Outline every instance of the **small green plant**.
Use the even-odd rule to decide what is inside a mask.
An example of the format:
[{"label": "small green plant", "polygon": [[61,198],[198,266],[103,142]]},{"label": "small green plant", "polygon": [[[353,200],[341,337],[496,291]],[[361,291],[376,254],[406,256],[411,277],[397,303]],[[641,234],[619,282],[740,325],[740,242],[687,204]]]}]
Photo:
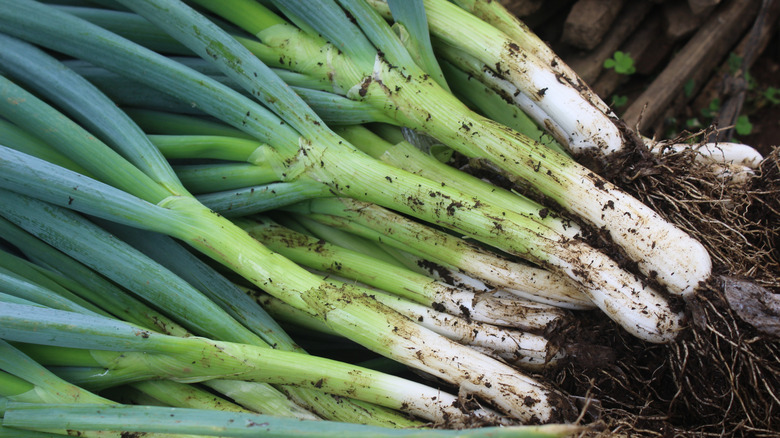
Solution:
[{"label": "small green plant", "polygon": [[693,94],[695,87],[695,80],[692,78],[687,81],[686,82],[683,87],[684,94],[686,98],[690,98]]},{"label": "small green plant", "polygon": [[738,76],[740,71],[746,82],[747,90],[753,90],[757,87],[757,82],[755,78],[744,68],[743,63],[743,57],[739,56],[732,52],[729,55],[727,62],[730,76]]},{"label": "small green plant", "polygon": [[721,106],[721,102],[719,98],[714,98],[710,103],[708,107],[702,109],[701,111],[702,115],[706,118],[712,119],[716,117],[718,112],[720,111]]},{"label": "small green plant", "polygon": [[727,64],[729,69],[729,71],[732,76],[736,74],[742,67],[743,62],[743,58],[735,53],[731,52],[727,60]]},{"label": "small green plant", "polygon": [[745,74],[745,78],[747,85],[747,89],[753,91],[751,90],[755,90],[758,86],[758,82],[750,73],[746,71]]},{"label": "small green plant", "polygon": [[776,88],[769,86],[762,94],[763,98],[767,101],[774,105],[776,104],[780,104],[780,88]]},{"label": "small green plant", "polygon": [[702,124],[700,120],[699,119],[694,117],[694,118],[687,119],[685,124],[687,129],[691,129],[696,130],[702,128]]},{"label": "small green plant", "polygon": [[619,108],[625,106],[628,101],[628,97],[624,95],[613,95],[611,101],[611,106],[615,108]]},{"label": "small green plant", "polygon": [[636,72],[636,69],[634,65],[634,61],[630,54],[620,51],[616,51],[613,55],[613,57],[605,60],[603,66],[608,69],[614,69],[618,74],[630,75]]},{"label": "small green plant", "polygon": [[749,119],[747,115],[740,115],[737,119],[734,127],[735,131],[738,135],[749,135],[752,131],[753,126]]}]

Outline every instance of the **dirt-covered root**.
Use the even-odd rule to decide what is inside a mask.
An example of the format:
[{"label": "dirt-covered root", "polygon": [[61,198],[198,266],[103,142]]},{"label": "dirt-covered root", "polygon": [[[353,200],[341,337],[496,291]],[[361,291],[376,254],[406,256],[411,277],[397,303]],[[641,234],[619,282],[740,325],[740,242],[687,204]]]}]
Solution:
[{"label": "dirt-covered root", "polygon": [[[735,283],[727,278],[720,278],[696,297],[689,305],[692,326],[689,339],[673,346],[671,361],[679,389],[669,406],[672,411],[690,412],[690,418],[698,418],[696,428],[711,433],[722,433],[726,436],[758,437],[763,436],[780,437],[780,336],[763,333],[753,325],[754,321],[739,313],[742,304],[728,298]],[[780,313],[775,313],[774,318],[780,318]]]},{"label": "dirt-covered root", "polygon": [[552,377],[569,394],[585,395],[583,405],[589,406],[583,418],[593,426],[583,437],[780,437],[780,248],[780,149],[775,149],[748,180],[740,183],[723,177],[697,161],[693,150],[656,157],[634,153],[608,171],[612,181],[703,242],[712,256],[715,274],[685,305],[687,321],[685,330],[677,341],[668,345],[652,345],[636,340],[595,313],[587,314],[558,341],[571,344],[565,348],[574,360]]},{"label": "dirt-covered root", "polygon": [[676,224],[704,244],[713,260],[713,273],[734,277],[746,278],[776,293],[780,292],[780,236],[780,168],[780,149],[776,148],[761,163],[754,175],[741,182],[727,177],[705,164],[696,161],[696,153],[693,149],[642,160],[635,160],[635,154],[630,161],[619,163],[620,172],[612,172],[613,182],[639,199],[670,221]]},{"label": "dirt-covered root", "polygon": [[[569,393],[583,396],[584,421],[592,426],[582,437],[775,437],[780,436],[780,338],[763,333],[741,318],[731,307],[724,291],[726,282],[722,278],[713,280],[688,303],[689,325],[681,339],[670,345],[654,345],[641,342],[599,317],[595,312],[579,322],[588,330],[578,327],[577,332],[586,334],[575,340],[581,343],[583,354],[571,350],[572,362],[562,369],[555,372],[556,383]],[[601,345],[597,350],[592,344]]]}]

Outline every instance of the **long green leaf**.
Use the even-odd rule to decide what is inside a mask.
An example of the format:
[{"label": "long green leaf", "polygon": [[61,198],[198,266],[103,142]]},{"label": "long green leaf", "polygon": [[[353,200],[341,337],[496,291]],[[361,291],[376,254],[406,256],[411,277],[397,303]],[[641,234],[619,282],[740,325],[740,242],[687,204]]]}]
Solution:
[{"label": "long green leaf", "polygon": [[222,191],[234,190],[246,187],[268,184],[280,181],[275,169],[270,166],[265,166],[246,163],[228,163],[220,162],[209,164],[200,164],[176,166],[175,169],[181,180],[191,193],[197,194]]},{"label": "long green leaf", "polygon": [[45,160],[87,176],[92,176],[89,172],[58,151],[47,144],[43,141],[4,119],[0,119],[0,145],[15,149],[25,153]]},{"label": "long green leaf", "polygon": [[[408,42],[405,44],[412,56],[423,71],[431,75],[442,88],[450,90],[434,53],[428,28],[425,9],[422,0],[388,0],[388,4],[395,22],[401,25],[408,38]],[[402,33],[402,41],[404,40]]]},{"label": "long green leaf", "polygon": [[157,227],[156,231],[163,232],[173,215],[170,211],[145,201],[121,190],[48,162],[0,145],[0,187],[16,192],[30,194],[39,199],[58,205],[78,210],[85,213],[105,218],[129,225],[144,227],[152,226]]},{"label": "long green leaf", "polygon": [[[159,88],[184,101],[195,104],[208,114],[220,114],[234,126],[251,128],[254,137],[268,144],[273,139],[275,144],[298,150],[298,134],[268,110],[252,102],[232,89],[163,56],[143,48],[99,27],[71,15],[29,0],[14,1],[14,8],[0,8],[0,31],[82,59],[86,59],[95,64],[145,83],[152,82]],[[205,93],[215,98],[204,100],[197,97]],[[248,115],[246,108],[251,108]]]},{"label": "long green leaf", "polygon": [[71,405],[34,405],[10,403],[5,415],[4,425],[31,429],[46,428],[63,428],[81,430],[129,430],[139,432],[155,432],[201,434],[205,435],[214,434],[229,437],[288,437],[347,438],[355,437],[366,438],[447,438],[500,438],[504,437],[527,438],[547,438],[568,435],[579,430],[579,426],[543,426],[488,428],[464,430],[398,430],[340,423],[298,421],[259,415],[178,408],[169,408],[146,406],[133,406],[91,407]]},{"label": "long green leaf", "polygon": [[227,217],[239,217],[267,211],[294,204],[308,199],[335,196],[328,186],[316,181],[306,178],[301,178],[292,182],[274,183],[269,185],[248,187],[237,190],[204,194],[196,196],[198,200],[211,209]]},{"label": "long green leaf", "polygon": [[[18,279],[23,280],[42,289],[46,289],[57,295],[93,312],[106,315],[106,313],[97,306],[84,299],[63,285],[68,280],[52,271],[34,264],[22,258],[0,249],[0,275],[7,279],[9,273]],[[5,235],[0,233],[4,239],[8,239]]]},{"label": "long green leaf", "polygon": [[[398,37],[380,15],[366,3],[362,1],[346,0],[338,0],[342,7],[353,16],[358,25],[372,43],[381,53],[387,62],[402,69],[410,69],[417,66],[409,52]],[[318,0],[315,7],[309,7],[308,18],[312,18],[321,7],[320,3],[326,3],[330,0]]]},{"label": "long green leaf", "polygon": [[0,290],[15,296],[29,300],[41,305],[53,308],[78,312],[89,314],[104,314],[104,312],[94,308],[94,306],[73,295],[67,290],[55,292],[32,281],[14,273],[5,268],[0,267]]},{"label": "long green leaf", "polygon": [[69,288],[83,298],[91,302],[122,320],[143,326],[153,330],[172,335],[183,336],[187,334],[186,330],[159,312],[150,308],[121,289],[117,285],[75,260],[33,236],[4,218],[0,217],[0,234],[6,240],[17,247],[27,258],[42,266],[48,266],[57,270],[70,278],[57,278],[60,283],[64,280],[71,280]]},{"label": "long green leaf", "polygon": [[104,222],[104,227],[134,247],[173,272],[202,292],[245,326],[261,337],[270,345],[290,351],[298,349],[293,340],[286,335],[281,327],[251,298],[238,287],[172,239],[167,236]]},{"label": "long green leaf", "polygon": [[177,1],[159,0],[150,0],[126,2],[119,0],[126,6],[134,10],[162,28],[194,51],[203,58],[213,59],[224,73],[239,84],[253,96],[268,105],[279,117],[301,133],[316,138],[317,129],[311,127],[324,124],[298,95],[267,66],[252,56],[251,52],[213,23],[192,9]]},{"label": "long green leaf", "polygon": [[110,401],[64,381],[35,361],[8,343],[0,339],[0,369],[21,379],[26,381],[37,388],[37,390],[31,389],[31,393],[8,394],[4,396],[13,398],[19,401],[27,401],[56,403],[71,403],[75,402],[108,404]]},{"label": "long green leaf", "polygon": [[[35,135],[73,160],[107,183],[119,188],[140,198],[155,203],[171,194],[80,126],[26,90],[0,75],[0,115],[8,119],[26,131]],[[107,161],[114,164],[106,166]]]},{"label": "long green leaf", "polygon": [[358,61],[359,65],[363,66],[363,70],[369,72],[377,51],[361,30],[334,0],[319,1],[316,8],[312,8],[312,2],[305,0],[284,1],[274,0],[272,2],[289,16],[296,17],[301,20],[323,36],[340,50]]},{"label": "long green leaf", "polygon": [[139,15],[130,12],[113,10],[102,8],[90,7],[56,6],[60,10],[95,24],[157,52],[172,55],[184,55],[189,56],[193,53],[180,43]]},{"label": "long green leaf", "polygon": [[252,342],[257,338],[194,288],[166,269],[104,230],[71,211],[6,191],[0,191],[0,203],[3,215],[9,220],[66,252],[70,255],[153,303],[182,325],[198,333],[226,340]]},{"label": "long green leaf", "polygon": [[[60,107],[90,132],[104,140],[145,174],[175,194],[186,192],[162,155],[133,121],[99,90],[86,80],[43,51],[30,44],[8,36],[0,34],[0,60],[3,64],[3,70],[29,89],[38,93]],[[97,174],[93,168],[92,173]]]},{"label": "long green leaf", "polygon": [[335,93],[299,87],[293,87],[296,93],[329,125],[347,125],[377,122],[390,123],[394,121],[381,110],[364,102],[348,99]]},{"label": "long green leaf", "polygon": [[83,348],[116,351],[155,351],[170,348],[157,342],[158,338],[148,339],[151,333],[133,325],[109,318],[92,316],[46,308],[7,303],[0,307],[0,338],[11,341],[47,345],[69,345]]}]

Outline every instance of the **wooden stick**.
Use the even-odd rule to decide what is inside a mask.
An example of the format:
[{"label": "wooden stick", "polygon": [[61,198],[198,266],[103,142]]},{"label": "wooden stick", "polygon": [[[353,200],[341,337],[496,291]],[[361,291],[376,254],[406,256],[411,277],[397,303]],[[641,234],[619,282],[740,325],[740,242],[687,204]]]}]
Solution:
[{"label": "wooden stick", "polygon": [[724,101],[718,115],[718,121],[719,127],[728,129],[721,129],[708,140],[713,141],[727,141],[732,137],[734,128],[727,128],[735,125],[742,109],[748,88],[747,73],[750,68],[768,43],[775,29],[774,25],[780,12],[780,3],[776,0],[763,0],[758,16],[753,26],[734,51],[736,55],[741,57],[742,61],[738,70],[732,73],[726,68],[727,75],[722,79],[720,88],[726,92]]},{"label": "wooden stick", "polygon": [[582,49],[591,50],[599,44],[613,23],[623,5],[623,0],[578,0],[571,9],[566,19],[561,40],[565,43]]},{"label": "wooden stick", "polygon": [[720,3],[721,0],[688,0],[687,4],[692,12],[696,15],[700,14],[707,11],[707,10],[716,6]]},{"label": "wooden stick", "polygon": [[701,28],[680,51],[645,91],[626,111],[623,118],[630,127],[637,127],[642,132],[656,122],[676,97],[682,94],[683,85],[698,71],[710,72],[719,62],[745,31],[755,16],[759,5],[757,0],[734,0],[723,5],[713,13]]},{"label": "wooden stick", "polygon": [[597,78],[603,68],[604,61],[611,57],[624,41],[640,24],[652,6],[651,2],[645,1],[634,1],[629,3],[623,9],[610,30],[601,43],[592,51],[580,56],[575,55],[566,57],[565,62],[587,83],[593,83]]},{"label": "wooden stick", "polygon": [[667,37],[673,40],[678,40],[694,33],[707,18],[707,14],[694,14],[691,10],[687,3],[675,2],[668,2],[663,4],[662,8],[665,22],[665,27],[664,31]]},{"label": "wooden stick", "polygon": [[[638,30],[632,35],[628,39],[619,49],[628,54],[635,60],[641,59],[648,50],[654,50],[658,33],[661,27],[661,18],[659,14],[651,14],[640,26]],[[592,86],[593,90],[606,101],[609,102],[609,98],[621,84],[628,80],[628,76],[623,74],[618,73],[613,70],[604,70]]]}]

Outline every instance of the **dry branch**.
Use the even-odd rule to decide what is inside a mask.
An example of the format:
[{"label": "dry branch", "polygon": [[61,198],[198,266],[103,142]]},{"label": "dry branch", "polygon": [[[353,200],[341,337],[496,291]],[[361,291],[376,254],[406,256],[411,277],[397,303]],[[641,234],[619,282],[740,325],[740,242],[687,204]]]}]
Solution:
[{"label": "dry branch", "polygon": [[670,62],[639,98],[627,109],[623,116],[628,126],[637,126],[642,133],[659,119],[677,96],[681,94],[684,84],[698,72],[710,72],[725,55],[750,24],[755,16],[759,5],[757,0],[735,0],[721,6],[705,23],[701,28]]}]

